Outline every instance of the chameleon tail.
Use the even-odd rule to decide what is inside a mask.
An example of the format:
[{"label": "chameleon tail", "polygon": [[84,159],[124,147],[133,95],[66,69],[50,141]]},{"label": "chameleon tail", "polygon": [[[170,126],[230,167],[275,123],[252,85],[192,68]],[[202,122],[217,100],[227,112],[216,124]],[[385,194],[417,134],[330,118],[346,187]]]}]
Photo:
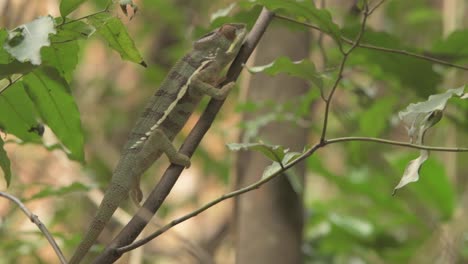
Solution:
[{"label": "chameleon tail", "polygon": [[93,245],[100,234],[104,228],[110,220],[113,214],[117,209],[122,201],[126,199],[129,192],[129,190],[121,185],[116,183],[112,183],[107,190],[101,203],[97,211],[96,215],[91,223],[89,228],[82,240],[82,241],[78,246],[68,264],[76,264],[80,263]]}]

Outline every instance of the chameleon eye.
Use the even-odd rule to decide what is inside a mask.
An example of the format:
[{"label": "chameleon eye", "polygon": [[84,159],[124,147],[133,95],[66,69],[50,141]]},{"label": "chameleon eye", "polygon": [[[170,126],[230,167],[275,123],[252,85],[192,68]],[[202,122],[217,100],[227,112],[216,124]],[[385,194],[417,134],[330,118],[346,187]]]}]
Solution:
[{"label": "chameleon eye", "polygon": [[228,24],[224,25],[218,31],[227,39],[231,41],[233,41],[236,37],[236,32],[237,28],[232,25]]}]

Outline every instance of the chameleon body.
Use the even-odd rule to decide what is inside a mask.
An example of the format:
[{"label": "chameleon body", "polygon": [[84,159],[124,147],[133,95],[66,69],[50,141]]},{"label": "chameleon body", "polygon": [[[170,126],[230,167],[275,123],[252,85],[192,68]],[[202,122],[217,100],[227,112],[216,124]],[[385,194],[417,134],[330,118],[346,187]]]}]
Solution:
[{"label": "chameleon body", "polygon": [[85,236],[70,260],[70,264],[79,263],[84,257],[123,200],[127,198],[130,192],[137,201],[141,201],[142,196],[139,186],[139,181],[142,174],[164,153],[168,156],[170,162],[187,167],[191,164],[188,156],[178,153],[171,142],[185,124],[203,96],[207,95],[216,99],[224,99],[235,83],[229,83],[218,89],[214,87],[219,81],[222,70],[231,63],[239,51],[247,32],[244,24],[226,24],[221,27],[207,34],[194,42],[192,51],[185,55],[181,60],[177,62],[159,88],[151,98],[130,134],[127,142],[124,147],[119,161],[114,171],[110,184]]}]

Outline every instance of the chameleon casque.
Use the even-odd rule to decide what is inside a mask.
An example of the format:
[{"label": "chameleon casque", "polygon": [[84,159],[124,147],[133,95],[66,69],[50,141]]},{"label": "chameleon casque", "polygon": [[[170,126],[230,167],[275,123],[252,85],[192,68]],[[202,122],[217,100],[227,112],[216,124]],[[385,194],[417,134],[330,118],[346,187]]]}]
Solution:
[{"label": "chameleon casque", "polygon": [[207,95],[215,99],[224,99],[228,94],[234,83],[229,83],[219,88],[214,87],[221,81],[220,75],[224,68],[232,62],[239,50],[247,33],[245,24],[226,24],[203,36],[193,43],[193,49],[175,64],[159,88],[151,98],[130,134],[128,140],[123,149],[119,162],[114,170],[110,184],[91,224],[82,241],[74,253],[69,263],[74,264],[79,263],[84,257],[123,200],[130,195],[138,201],[141,201],[142,195],[139,186],[140,177],[164,152],[172,163],[188,167],[190,163],[189,157],[178,152],[173,145],[172,141],[182,128],[203,96]]}]

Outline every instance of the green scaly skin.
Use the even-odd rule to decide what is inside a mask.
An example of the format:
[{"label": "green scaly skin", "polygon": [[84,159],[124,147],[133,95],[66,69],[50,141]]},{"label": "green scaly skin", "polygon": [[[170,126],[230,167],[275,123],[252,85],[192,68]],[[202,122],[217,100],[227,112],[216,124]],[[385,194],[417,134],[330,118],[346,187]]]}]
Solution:
[{"label": "green scaly skin", "polygon": [[218,89],[213,86],[218,83],[221,71],[230,64],[237,54],[247,33],[245,25],[241,24],[226,24],[221,27],[205,35],[194,43],[193,50],[177,62],[149,102],[133,129],[126,144],[123,149],[120,159],[115,169],[109,186],[93,220],[82,241],[74,253],[69,263],[76,264],[83,259],[123,200],[127,198],[130,192],[137,201],[141,201],[141,192],[139,186],[139,178],[164,152],[171,162],[186,167],[190,166],[189,157],[177,152],[171,142],[183,127],[203,96],[207,95],[216,99],[224,99],[235,83],[229,83]]}]

